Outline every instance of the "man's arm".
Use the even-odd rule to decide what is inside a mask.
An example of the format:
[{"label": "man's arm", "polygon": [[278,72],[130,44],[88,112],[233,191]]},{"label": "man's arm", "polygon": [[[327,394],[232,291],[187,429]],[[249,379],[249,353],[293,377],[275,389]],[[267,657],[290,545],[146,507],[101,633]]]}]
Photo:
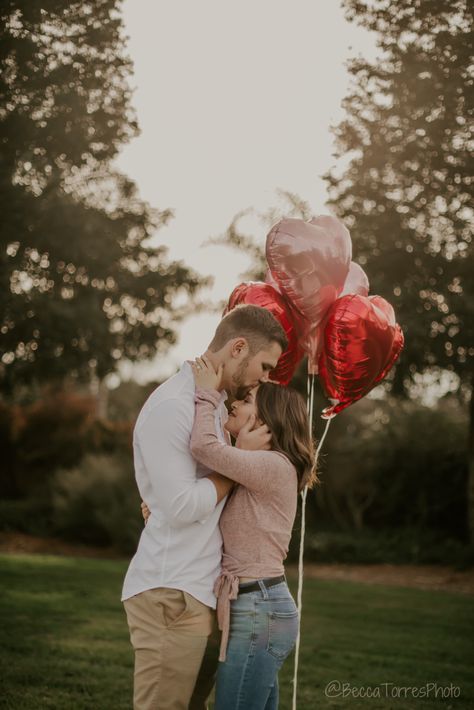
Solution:
[{"label": "man's arm", "polygon": [[214,484],[217,492],[217,502],[219,502],[225,498],[230,492],[235,485],[233,481],[218,473],[214,472],[205,477]]},{"label": "man's arm", "polygon": [[218,501],[217,485],[206,477],[196,479],[196,464],[190,453],[189,444],[193,418],[186,403],[176,399],[170,399],[159,403],[150,411],[135,433],[135,439],[144,463],[157,508],[172,526],[179,527],[203,520],[213,511]]}]

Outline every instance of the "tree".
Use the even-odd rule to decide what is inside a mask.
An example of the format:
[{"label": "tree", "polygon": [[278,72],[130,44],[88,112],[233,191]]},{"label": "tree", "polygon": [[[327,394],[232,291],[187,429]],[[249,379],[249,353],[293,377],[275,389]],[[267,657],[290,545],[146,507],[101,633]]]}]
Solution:
[{"label": "tree", "polygon": [[[346,118],[335,130],[337,141],[337,157],[350,158],[346,168],[332,170],[327,176],[332,207],[350,229],[358,260],[369,272],[372,290],[392,302],[405,334],[406,345],[395,371],[393,392],[401,394],[423,373],[452,371],[458,376],[462,392],[472,391],[474,343],[473,257],[471,246],[471,227],[474,214],[470,194],[472,178],[472,134],[469,127],[469,112],[472,93],[472,42],[473,6],[462,0],[344,0],[347,17],[376,33],[380,55],[374,63],[361,58],[353,60],[349,68],[353,78],[352,92],[344,102]],[[469,489],[470,527],[474,538],[474,404],[471,394],[471,471]]]},{"label": "tree", "polygon": [[[441,377],[448,371],[458,377],[460,397],[467,398],[472,391],[474,343],[474,267],[470,232],[474,216],[470,192],[472,181],[472,134],[469,123],[472,91],[472,41],[473,7],[464,0],[343,0],[348,18],[376,33],[380,55],[374,63],[358,57],[349,64],[354,86],[344,103],[346,118],[335,130],[340,166],[326,175],[330,196],[329,205],[351,230],[356,260],[368,271],[372,292],[383,296],[392,303],[405,335],[405,348],[386,385],[396,395],[407,395],[425,374]],[[474,399],[471,394],[469,513],[472,537],[474,542]]]},{"label": "tree", "polygon": [[[190,299],[206,281],[179,262],[166,262],[164,247],[152,247],[150,237],[173,216],[170,210],[156,211],[139,197],[135,184],[111,164],[121,146],[138,133],[128,81],[132,66],[124,51],[124,37],[119,0],[93,0],[81,2],[5,0],[0,3],[0,141],[0,204],[3,226],[0,238],[0,286],[2,291],[0,373],[2,391],[11,391],[15,383],[74,376],[88,380],[92,374],[101,378],[114,370],[122,357],[136,361],[151,357],[175,339],[173,326],[185,312]],[[182,306],[176,307],[175,295],[180,294]]]}]

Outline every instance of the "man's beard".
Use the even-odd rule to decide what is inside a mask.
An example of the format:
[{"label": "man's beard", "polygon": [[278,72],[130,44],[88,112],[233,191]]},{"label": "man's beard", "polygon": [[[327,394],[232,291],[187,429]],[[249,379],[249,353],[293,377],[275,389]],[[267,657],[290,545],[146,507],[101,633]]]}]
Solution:
[{"label": "man's beard", "polygon": [[243,400],[247,395],[254,385],[245,385],[244,382],[245,376],[245,372],[248,366],[250,359],[249,355],[239,366],[237,370],[232,377],[232,391],[231,393],[236,400]]}]

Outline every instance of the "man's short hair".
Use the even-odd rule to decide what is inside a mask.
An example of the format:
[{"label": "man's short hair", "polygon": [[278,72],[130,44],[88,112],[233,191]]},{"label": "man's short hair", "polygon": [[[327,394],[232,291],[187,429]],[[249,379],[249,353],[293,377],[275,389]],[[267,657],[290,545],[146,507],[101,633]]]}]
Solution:
[{"label": "man's short hair", "polygon": [[249,345],[250,354],[254,355],[272,342],[277,342],[281,347],[283,352],[288,348],[288,341],[284,329],[271,312],[262,307],[248,304],[243,304],[235,307],[223,317],[216,330],[214,337],[209,346],[210,351],[216,352],[226,345],[229,340],[239,337],[244,337]]}]

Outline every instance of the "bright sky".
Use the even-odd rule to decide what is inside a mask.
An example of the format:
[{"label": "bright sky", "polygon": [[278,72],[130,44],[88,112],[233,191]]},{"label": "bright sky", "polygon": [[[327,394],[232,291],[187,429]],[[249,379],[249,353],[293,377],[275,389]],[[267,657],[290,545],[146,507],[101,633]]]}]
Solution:
[{"label": "bright sky", "polygon": [[[227,297],[248,265],[248,258],[229,249],[216,246],[201,247],[208,238],[223,233],[238,211],[252,206],[261,211],[278,203],[277,188],[295,192],[309,203],[315,214],[325,211],[326,189],[320,177],[333,163],[333,138],[328,127],[342,118],[341,100],[347,94],[349,78],[343,63],[356,53],[374,56],[373,39],[364,30],[346,22],[338,0],[238,0],[202,0],[185,3],[174,0],[124,0],[124,19],[129,41],[129,52],[134,64],[134,102],[142,134],[121,153],[118,166],[137,182],[142,196],[156,208],[173,208],[176,217],[157,233],[156,242],[168,246],[170,258],[181,259],[201,273],[214,276],[214,286],[202,296],[214,301]],[[190,317],[180,328],[179,343],[157,361],[134,369],[134,377],[143,381],[172,374],[185,358],[197,356],[207,347],[220,316],[203,314]],[[264,243],[264,233],[255,235]]]}]

